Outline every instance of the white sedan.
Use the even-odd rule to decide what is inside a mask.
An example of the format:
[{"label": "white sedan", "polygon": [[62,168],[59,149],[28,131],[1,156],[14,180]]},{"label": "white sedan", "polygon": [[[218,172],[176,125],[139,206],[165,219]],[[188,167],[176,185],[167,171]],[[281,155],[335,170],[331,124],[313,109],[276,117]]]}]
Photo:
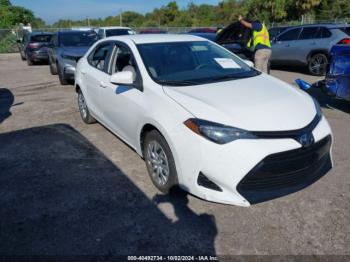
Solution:
[{"label": "white sedan", "polygon": [[97,120],[132,147],[145,161],[151,180],[160,191],[167,192],[178,185],[183,189],[201,198],[215,202],[245,206],[264,201],[294,192],[314,182],[328,172],[332,166],[330,149],[332,141],[331,130],[317,102],[307,94],[275,78],[257,71],[247,62],[242,60],[219,45],[199,37],[187,35],[134,35],[128,36],[111,37],[97,42],[78,63],[75,77],[79,108],[83,121],[89,124]]}]

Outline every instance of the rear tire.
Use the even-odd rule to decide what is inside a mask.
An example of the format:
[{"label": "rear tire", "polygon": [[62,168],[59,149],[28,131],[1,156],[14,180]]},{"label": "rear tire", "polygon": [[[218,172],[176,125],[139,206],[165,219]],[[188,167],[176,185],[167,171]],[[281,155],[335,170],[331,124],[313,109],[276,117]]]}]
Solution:
[{"label": "rear tire", "polygon": [[61,85],[68,85],[68,81],[65,76],[64,71],[58,66],[60,65],[56,65],[58,73],[59,80]]},{"label": "rear tire", "polygon": [[82,93],[80,89],[78,92],[78,105],[80,114],[83,121],[87,124],[92,124],[96,122],[95,118],[91,115],[87,105],[86,102],[85,98]]},{"label": "rear tire", "polygon": [[28,55],[26,55],[26,59],[27,63],[28,66],[32,66],[34,63],[33,62]]},{"label": "rear tire", "polygon": [[318,76],[322,76],[326,74],[328,62],[328,56],[322,53],[316,53],[310,57],[308,64],[308,69],[311,75]]},{"label": "rear tire", "polygon": [[22,55],[21,51],[20,53],[20,56],[22,61],[25,61],[26,59],[26,57]]},{"label": "rear tire", "polygon": [[57,75],[57,68],[56,64],[52,63],[50,59],[49,58],[49,63],[50,71],[51,75]]},{"label": "rear tire", "polygon": [[178,181],[176,168],[174,159],[170,148],[164,137],[156,130],[153,130],[146,134],[144,141],[143,148],[143,153],[149,175],[153,184],[154,184],[157,189],[164,193],[169,193],[173,187],[178,186]]}]

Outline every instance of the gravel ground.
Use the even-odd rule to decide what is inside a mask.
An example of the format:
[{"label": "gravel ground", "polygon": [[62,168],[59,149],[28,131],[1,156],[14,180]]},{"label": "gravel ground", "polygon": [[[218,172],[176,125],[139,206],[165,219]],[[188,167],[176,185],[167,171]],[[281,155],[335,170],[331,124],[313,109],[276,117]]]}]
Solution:
[{"label": "gravel ground", "polygon": [[[45,255],[63,254],[67,255],[88,254],[114,255],[119,254],[200,254],[233,255],[350,255],[350,174],[350,103],[331,101],[318,92],[313,93],[321,103],[325,115],[331,124],[334,135],[333,155],[334,167],[328,174],[311,186],[294,194],[247,208],[210,203],[181,192],[172,197],[162,195],[153,187],[147,174],[144,162],[138,155],[100,124],[86,125],[81,121],[76,102],[76,95],[72,86],[60,86],[56,76],[51,76],[47,65],[28,66],[15,54],[0,55],[0,254]],[[298,72],[272,70],[273,75],[289,83],[300,77],[312,82],[318,79]]]}]

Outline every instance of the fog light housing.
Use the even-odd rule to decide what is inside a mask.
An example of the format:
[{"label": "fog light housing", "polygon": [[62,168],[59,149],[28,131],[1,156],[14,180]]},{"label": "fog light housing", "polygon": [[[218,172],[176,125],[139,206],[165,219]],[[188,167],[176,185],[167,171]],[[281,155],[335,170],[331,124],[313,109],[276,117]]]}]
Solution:
[{"label": "fog light housing", "polygon": [[223,191],[220,187],[210,180],[201,172],[200,172],[198,177],[197,182],[198,185],[206,188],[209,189],[216,191],[222,192]]}]

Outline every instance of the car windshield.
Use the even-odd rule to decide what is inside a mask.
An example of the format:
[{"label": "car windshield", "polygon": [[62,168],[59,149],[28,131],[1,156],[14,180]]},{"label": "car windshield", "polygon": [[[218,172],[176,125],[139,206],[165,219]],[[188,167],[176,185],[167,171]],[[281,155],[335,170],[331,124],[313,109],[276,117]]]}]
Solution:
[{"label": "car windshield", "polygon": [[52,35],[35,35],[31,36],[31,41],[34,42],[50,42]]},{"label": "car windshield", "polygon": [[109,29],[107,30],[106,31],[106,37],[112,36],[127,35],[132,35],[133,33],[133,31],[129,29]]},{"label": "car windshield", "polygon": [[86,46],[90,46],[99,39],[95,32],[85,32],[81,31],[83,32],[65,33],[61,34],[60,37],[60,46],[63,47],[73,47]]},{"label": "car windshield", "polygon": [[190,41],[188,42],[172,42],[144,44],[139,44],[138,49],[145,65],[150,75],[157,83],[167,85],[195,85],[251,77],[261,73],[249,66],[233,54],[221,47],[208,41]]}]

